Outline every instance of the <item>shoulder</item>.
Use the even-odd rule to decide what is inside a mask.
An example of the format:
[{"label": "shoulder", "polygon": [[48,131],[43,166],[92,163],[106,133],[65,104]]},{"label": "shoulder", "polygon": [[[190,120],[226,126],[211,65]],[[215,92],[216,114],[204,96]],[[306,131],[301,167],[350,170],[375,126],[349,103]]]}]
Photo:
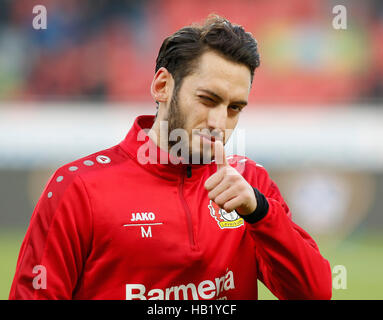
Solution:
[{"label": "shoulder", "polygon": [[289,209],[287,205],[282,196],[278,186],[272,179],[270,175],[264,166],[251,159],[247,157],[243,156],[234,155],[231,160],[229,156],[227,157],[229,164],[239,171],[248,182],[251,186],[257,188],[265,197],[270,198],[277,201],[282,204],[288,216],[291,218],[291,214]]},{"label": "shoulder", "polygon": [[275,183],[271,179],[269,174],[266,168],[261,164],[245,156],[237,155],[232,155],[227,157],[228,163],[234,168],[253,186],[264,190],[266,188]]},{"label": "shoulder", "polygon": [[227,156],[227,160],[230,165],[236,169],[242,174],[255,173],[267,173],[266,169],[262,165],[251,159],[245,156],[237,155],[229,155],[231,156]]},{"label": "shoulder", "polygon": [[106,174],[111,170],[115,170],[123,163],[131,159],[120,149],[119,145],[117,145],[108,149],[102,150],[75,160],[65,164],[60,167],[56,170],[55,174],[58,180],[62,180],[66,178],[73,180],[78,177],[85,179],[89,176],[94,175],[102,175]]},{"label": "shoulder", "polygon": [[47,198],[51,198],[54,194],[62,196],[66,193],[68,189],[75,189],[79,192],[81,188],[85,194],[85,185],[87,181],[92,181],[96,180],[100,181],[104,181],[109,174],[122,166],[120,165],[132,160],[120,149],[119,145],[117,145],[108,149],[102,150],[67,163],[58,168],[51,176],[44,191]]}]

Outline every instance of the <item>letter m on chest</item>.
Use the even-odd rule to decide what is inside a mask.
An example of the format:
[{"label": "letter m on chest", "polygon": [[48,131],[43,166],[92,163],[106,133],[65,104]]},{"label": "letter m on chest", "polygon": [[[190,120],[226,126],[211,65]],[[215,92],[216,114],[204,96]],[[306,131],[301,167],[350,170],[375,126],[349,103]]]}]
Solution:
[{"label": "letter m on chest", "polygon": [[141,234],[142,238],[145,238],[152,237],[151,226],[148,226],[146,230],[144,226],[141,226]]}]

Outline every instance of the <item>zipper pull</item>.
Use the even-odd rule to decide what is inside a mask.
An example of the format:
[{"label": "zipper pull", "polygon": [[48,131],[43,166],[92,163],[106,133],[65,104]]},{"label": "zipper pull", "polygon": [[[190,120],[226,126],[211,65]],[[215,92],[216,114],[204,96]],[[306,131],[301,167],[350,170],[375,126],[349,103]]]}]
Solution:
[{"label": "zipper pull", "polygon": [[190,165],[187,165],[186,169],[187,177],[187,178],[191,178],[192,174],[192,170],[190,169],[192,169]]}]

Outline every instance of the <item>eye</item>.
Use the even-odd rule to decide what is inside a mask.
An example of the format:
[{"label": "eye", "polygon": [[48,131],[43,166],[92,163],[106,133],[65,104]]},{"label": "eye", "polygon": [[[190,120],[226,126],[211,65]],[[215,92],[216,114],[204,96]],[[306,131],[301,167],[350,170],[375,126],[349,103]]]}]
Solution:
[{"label": "eye", "polygon": [[233,111],[240,112],[242,111],[243,107],[235,105],[230,105],[229,108],[231,108]]},{"label": "eye", "polygon": [[207,96],[199,95],[198,97],[205,103],[211,104],[215,104],[215,100]]}]

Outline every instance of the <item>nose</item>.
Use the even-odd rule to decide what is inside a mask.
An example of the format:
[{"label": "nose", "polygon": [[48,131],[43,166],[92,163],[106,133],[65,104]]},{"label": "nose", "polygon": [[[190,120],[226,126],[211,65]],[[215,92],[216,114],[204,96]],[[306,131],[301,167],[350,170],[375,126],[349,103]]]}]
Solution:
[{"label": "nose", "polygon": [[222,105],[221,105],[210,109],[208,113],[207,124],[210,130],[220,131],[224,131],[226,127],[227,114],[227,110],[226,106]]}]

